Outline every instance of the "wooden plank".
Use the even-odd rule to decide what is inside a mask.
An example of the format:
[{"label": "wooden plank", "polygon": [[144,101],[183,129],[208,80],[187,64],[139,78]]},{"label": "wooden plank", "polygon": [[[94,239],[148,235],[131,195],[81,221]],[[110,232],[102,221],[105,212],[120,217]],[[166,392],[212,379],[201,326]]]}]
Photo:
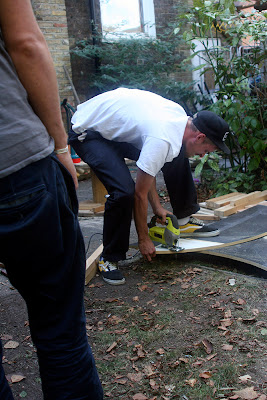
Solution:
[{"label": "wooden plank", "polygon": [[93,198],[94,202],[98,203],[103,204],[107,201],[106,200],[107,191],[105,187],[95,174],[93,170],[91,170],[91,177],[93,194]]},{"label": "wooden plank", "polygon": [[237,192],[233,192],[231,193],[213,198],[206,200],[206,205],[207,207],[212,209],[213,205],[218,202],[218,201],[227,199],[237,195],[242,194],[242,193]]},{"label": "wooden plank", "polygon": [[264,191],[259,193],[255,192],[251,193],[251,197],[250,194],[249,194],[242,198],[231,201],[230,204],[224,206],[214,210],[214,214],[220,217],[220,218],[228,216],[233,214],[245,208],[245,206],[253,205],[257,205],[260,202],[266,199],[267,199],[267,191]]},{"label": "wooden plank", "polygon": [[[206,250],[209,250],[228,247],[243,243],[249,242],[263,237],[267,235],[267,232],[266,232],[250,237],[244,239],[236,240],[232,242],[225,243],[219,242],[214,242],[196,239],[180,239],[179,244],[183,249],[182,251],[176,252],[170,250],[162,247],[154,242],[156,251],[156,254],[176,254],[178,255],[182,253],[195,252],[202,252]],[[131,245],[132,248],[135,245]]]},{"label": "wooden plank", "polygon": [[105,206],[103,203],[102,205],[100,205],[96,207],[93,208],[93,212],[96,213],[104,212]]},{"label": "wooden plank", "polygon": [[204,251],[201,251],[200,253],[223,258],[241,262],[254,266],[263,270],[263,271],[267,271],[267,267],[266,267],[263,265],[253,261],[249,260],[246,258],[244,258],[236,256],[223,253],[216,252],[212,250],[208,250]]},{"label": "wooden plank", "polygon": [[94,217],[95,215],[95,213],[91,210],[79,210],[78,215],[80,217]]},{"label": "wooden plank", "polygon": [[229,204],[214,210],[214,213],[215,215],[220,217],[221,218],[234,214],[238,211],[243,209],[244,207],[243,205],[237,206],[233,206]]},{"label": "wooden plank", "polygon": [[239,199],[247,195],[245,193],[241,193],[237,194],[235,192],[235,195],[233,195],[227,198],[216,201],[215,201],[212,203],[208,203],[208,208],[215,209],[219,208],[226,205],[230,204],[230,201],[238,200]]},{"label": "wooden plank", "polygon": [[86,261],[85,283],[87,285],[90,281],[95,275],[97,271],[98,266],[97,265],[98,262],[100,257],[103,250],[103,244],[101,244],[91,255]]},{"label": "wooden plank", "polygon": [[237,206],[241,205],[244,207],[247,205],[251,205],[256,204],[264,200],[267,200],[267,190],[263,191],[258,191],[252,192],[243,197],[244,198],[234,200],[230,202],[230,205]]},{"label": "wooden plank", "polygon": [[102,206],[102,204],[97,202],[93,202],[89,200],[85,200],[87,201],[80,202],[79,205],[79,210],[93,210],[95,208]]},{"label": "wooden plank", "polygon": [[220,220],[220,217],[216,215],[212,214],[203,214],[195,213],[197,214],[193,214],[192,217],[194,217],[200,220],[206,220],[215,221]]}]

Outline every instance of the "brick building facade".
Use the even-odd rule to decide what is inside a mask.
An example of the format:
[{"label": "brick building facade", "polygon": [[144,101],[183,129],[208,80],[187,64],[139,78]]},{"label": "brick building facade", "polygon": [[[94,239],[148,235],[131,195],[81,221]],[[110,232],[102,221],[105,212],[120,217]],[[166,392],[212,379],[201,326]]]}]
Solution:
[{"label": "brick building facade", "polygon": [[[80,58],[74,57],[70,54],[70,50],[75,44],[77,40],[86,39],[92,39],[92,20],[99,26],[101,25],[99,0],[32,0],[34,11],[39,25],[46,39],[53,58],[58,78],[60,97],[61,101],[66,97],[70,103],[75,104],[75,100],[70,83],[64,71],[63,65],[67,69],[73,81],[76,90],[81,101],[83,101],[90,96],[88,90],[88,85],[86,77],[87,72],[95,69],[94,63]],[[184,0],[154,0],[155,25],[157,32],[176,18],[177,12],[177,7],[186,5]],[[192,0],[185,1],[189,6]]]},{"label": "brick building facade", "polygon": [[44,35],[48,44],[53,59],[58,81],[60,100],[67,98],[72,103],[75,101],[70,83],[64,71],[64,65],[71,75],[70,50],[66,13],[66,9],[65,0],[33,0],[32,4],[34,12],[40,28]]}]

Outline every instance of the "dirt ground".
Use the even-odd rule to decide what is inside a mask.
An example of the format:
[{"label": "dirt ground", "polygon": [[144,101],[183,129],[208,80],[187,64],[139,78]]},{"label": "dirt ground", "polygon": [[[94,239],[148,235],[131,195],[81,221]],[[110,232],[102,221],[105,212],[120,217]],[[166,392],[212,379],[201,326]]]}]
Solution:
[{"label": "dirt ground", "polygon": [[[98,275],[85,287],[85,300],[88,340],[92,346],[105,394],[105,399],[139,400],[182,399],[196,400],[221,399],[258,399],[263,400],[267,398],[266,361],[267,348],[266,297],[267,282],[263,279],[242,274],[241,271],[222,270],[222,266],[202,263],[192,260],[182,260],[176,256],[159,256],[151,265],[140,260],[130,265],[121,267],[127,280],[125,285],[115,287],[105,284]],[[31,342],[24,303],[17,292],[11,288],[5,277],[1,276],[1,312],[0,333],[4,347],[4,368],[11,384],[15,399],[42,400],[41,387],[35,350]]]},{"label": "dirt ground", "polygon": [[[140,259],[124,264],[121,268],[126,279],[125,285],[115,287],[105,284],[98,275],[85,287],[85,303],[88,340],[94,353],[106,400],[173,400],[254,399],[267,400],[267,347],[266,342],[267,334],[266,303],[267,281],[243,269],[241,264],[219,260],[183,255],[158,256],[151,264]],[[36,352],[31,342],[25,305],[19,294],[14,290],[5,276],[0,274],[0,335],[4,348],[3,364],[15,399],[42,400],[42,394]],[[91,235],[101,231],[102,217],[80,220],[87,248]],[[82,182],[78,194],[80,200],[88,199],[88,182]],[[91,252],[99,245],[102,237],[95,235],[91,243]]]}]

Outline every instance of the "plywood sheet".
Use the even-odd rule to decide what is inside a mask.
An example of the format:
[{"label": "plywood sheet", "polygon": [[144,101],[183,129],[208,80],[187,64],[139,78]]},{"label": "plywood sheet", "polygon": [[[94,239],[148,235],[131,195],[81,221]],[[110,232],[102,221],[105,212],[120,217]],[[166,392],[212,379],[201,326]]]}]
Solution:
[{"label": "plywood sheet", "polygon": [[[177,253],[179,258],[179,254],[193,252],[200,252],[217,255],[218,253],[222,257],[232,258],[237,260],[239,259],[252,265],[257,266],[267,271],[267,207],[258,205],[219,221],[209,225],[221,231],[219,236],[209,238],[208,240],[200,239],[180,239],[180,246],[186,249]],[[157,254],[169,254],[174,252],[164,251],[162,248],[157,250]]]}]

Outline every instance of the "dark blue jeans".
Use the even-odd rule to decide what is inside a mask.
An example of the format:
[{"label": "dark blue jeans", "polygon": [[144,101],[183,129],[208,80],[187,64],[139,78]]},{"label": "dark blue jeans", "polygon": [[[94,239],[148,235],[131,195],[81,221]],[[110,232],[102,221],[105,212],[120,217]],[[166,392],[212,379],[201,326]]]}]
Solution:
[{"label": "dark blue jeans", "polygon": [[[83,300],[85,265],[85,257],[84,244],[77,217],[78,206],[75,188],[71,176],[57,160],[50,156],[0,180],[0,259],[5,265],[10,281],[26,301],[32,339],[37,351],[43,391],[45,400],[103,400],[103,394],[92,353],[87,341]],[[0,400],[13,399],[4,376],[4,372],[1,364],[0,369]]]},{"label": "dark blue jeans", "polygon": [[[97,132],[89,131],[84,141],[80,142],[76,133],[69,131],[69,143],[74,149],[81,159],[89,165],[107,189],[109,196],[105,204],[103,235],[103,242],[104,248],[102,256],[109,261],[117,261],[125,259],[129,246],[129,238],[133,207],[135,186],[129,170],[123,158],[128,158],[132,160],[137,160],[141,151],[130,144],[106,140]],[[182,148],[180,154],[171,163],[166,163],[162,169],[166,186],[168,190],[173,211],[177,218],[184,218],[194,213],[199,210],[199,206],[197,202],[197,196],[188,159],[185,155],[185,149]]]}]

